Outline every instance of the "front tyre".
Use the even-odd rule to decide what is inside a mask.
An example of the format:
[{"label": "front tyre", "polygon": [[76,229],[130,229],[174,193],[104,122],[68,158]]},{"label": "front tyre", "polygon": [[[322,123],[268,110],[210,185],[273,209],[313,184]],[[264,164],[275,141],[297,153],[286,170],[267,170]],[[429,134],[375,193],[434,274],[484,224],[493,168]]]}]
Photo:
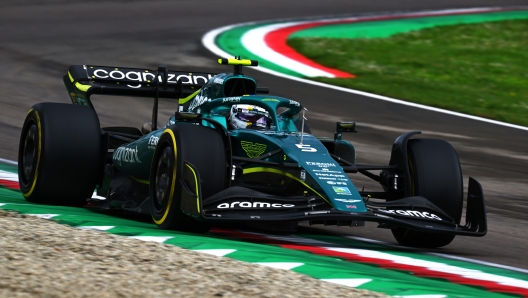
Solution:
[{"label": "front tyre", "polygon": [[182,211],[182,204],[183,194],[189,189],[197,189],[197,186],[189,188],[183,176],[185,162],[192,164],[197,171],[200,179],[201,190],[200,197],[206,198],[224,189],[226,174],[226,161],[224,144],[221,136],[214,129],[190,124],[181,124],[172,126],[164,131],[160,137],[153,158],[150,177],[150,198],[151,214],[154,221],[161,229],[167,229],[198,233],[206,233],[210,228],[210,224],[198,220]]},{"label": "front tyre", "polygon": [[[458,156],[452,145],[445,141],[433,139],[413,139],[408,142],[409,165],[411,180],[411,190],[413,196],[423,196],[441,209],[459,224],[461,219],[463,204],[463,179]],[[439,234],[416,231],[399,227],[392,229],[393,235],[399,244],[406,246],[426,248],[432,248],[445,246],[452,242],[455,236],[453,235]]]},{"label": "front tyre", "polygon": [[22,194],[30,202],[44,204],[72,206],[83,206],[94,191],[101,168],[101,136],[98,118],[94,110],[88,107],[57,103],[41,103],[33,106],[27,115],[22,130],[19,147],[18,166],[19,183]]}]

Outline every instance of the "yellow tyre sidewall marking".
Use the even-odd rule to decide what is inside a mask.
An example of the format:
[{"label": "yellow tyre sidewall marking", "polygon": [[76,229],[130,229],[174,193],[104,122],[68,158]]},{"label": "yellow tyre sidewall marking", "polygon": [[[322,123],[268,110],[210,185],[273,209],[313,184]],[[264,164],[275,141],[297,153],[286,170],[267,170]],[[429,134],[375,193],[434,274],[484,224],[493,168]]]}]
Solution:
[{"label": "yellow tyre sidewall marking", "polygon": [[30,189],[27,193],[23,193],[23,196],[26,198],[30,196],[33,192],[37,181],[39,169],[42,141],[42,131],[41,127],[40,118],[38,112],[33,109],[31,109],[28,113],[28,115],[32,113],[34,114],[37,121],[38,137],[38,145],[37,162],[35,171],[35,175],[33,179],[33,182]]},{"label": "yellow tyre sidewall marking", "polygon": [[173,145],[174,145],[174,162],[173,173],[172,177],[170,194],[168,203],[167,204],[164,214],[160,220],[155,220],[157,219],[153,217],[154,222],[158,225],[160,225],[164,223],[167,217],[171,207],[176,183],[176,179],[177,157],[177,147],[175,138],[174,134],[171,129],[167,129],[162,133],[164,134],[168,133],[171,136]]}]

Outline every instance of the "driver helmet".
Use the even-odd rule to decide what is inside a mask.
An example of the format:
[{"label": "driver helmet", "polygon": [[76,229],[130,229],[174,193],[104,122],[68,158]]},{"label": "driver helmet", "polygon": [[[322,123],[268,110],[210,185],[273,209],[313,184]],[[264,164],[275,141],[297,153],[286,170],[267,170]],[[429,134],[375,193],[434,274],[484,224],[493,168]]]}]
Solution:
[{"label": "driver helmet", "polygon": [[269,113],[263,108],[258,106],[245,104],[236,104],[231,107],[229,122],[233,128],[266,129],[268,126]]}]

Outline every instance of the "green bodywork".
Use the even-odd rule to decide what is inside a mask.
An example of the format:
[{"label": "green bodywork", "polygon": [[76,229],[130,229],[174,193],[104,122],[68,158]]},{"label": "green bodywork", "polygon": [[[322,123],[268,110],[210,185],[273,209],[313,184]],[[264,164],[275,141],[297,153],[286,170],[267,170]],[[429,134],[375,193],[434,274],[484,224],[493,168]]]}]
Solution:
[{"label": "green bodywork", "polygon": [[[182,223],[162,221],[172,210],[208,224],[214,222],[226,222],[283,223],[307,220],[314,224],[360,226],[366,221],[378,222],[382,228],[400,227],[427,233],[474,236],[484,236],[487,231],[486,215],[482,186],[473,178],[469,179],[466,219],[466,225],[462,226],[442,209],[426,198],[415,195],[407,146],[410,138],[421,131],[405,132],[394,141],[389,165],[370,165],[356,164],[356,152],[353,145],[341,138],[342,133],[355,132],[355,122],[337,122],[333,139],[313,137],[304,122],[307,110],[297,101],[267,94],[269,89],[258,87],[255,80],[242,74],[242,66],[258,66],[258,61],[237,59],[218,59],[219,64],[233,65],[234,72],[218,74],[178,71],[169,71],[166,66],[159,66],[157,70],[86,65],[72,65],[63,80],[73,103],[88,109],[93,108],[89,97],[93,94],[146,97],[153,98],[152,119],[153,126],[144,125],[141,131],[134,127],[104,127],[99,130],[102,154],[100,173],[96,180],[97,195],[107,199],[90,201],[97,206],[155,215],[152,208],[161,216],[155,222],[163,228]],[[157,128],[158,104],[161,97],[179,102],[179,108],[162,129]],[[360,173],[380,183],[385,192],[366,192],[357,190],[346,173]],[[253,122],[230,118],[239,109],[265,116],[265,125],[259,126]],[[436,245],[442,246],[453,238],[442,238]],[[195,221],[190,229],[206,229],[207,225],[197,227]],[[163,201],[150,199],[162,192]],[[234,109],[235,104],[251,105]],[[380,176],[368,171],[381,170]],[[387,201],[363,200],[367,197]],[[419,241],[421,237],[415,235],[412,241]],[[179,206],[171,205],[173,197]],[[444,200],[442,195],[434,200]]]},{"label": "green bodywork", "polygon": [[[303,108],[299,102],[281,97],[265,95],[255,95],[256,84],[254,80],[243,75],[221,74],[212,78],[199,90],[187,98],[180,99],[181,108],[189,113],[200,113],[203,118],[208,118],[218,122],[227,129],[230,136],[233,155],[248,158],[255,158],[280,149],[281,153],[270,156],[266,161],[296,163],[300,166],[296,169],[289,168],[267,167],[256,164],[244,163],[241,179],[252,179],[251,175],[261,175],[277,177],[281,184],[286,180],[300,185],[307,192],[322,198],[337,210],[355,212],[367,212],[366,207],[361,196],[342,168],[330,155],[327,149],[320,139],[305,133],[301,141],[301,135],[295,124]],[[173,115],[164,128],[151,132],[138,140],[115,149],[113,156],[114,165],[120,170],[140,182],[148,184],[152,158],[159,138],[164,130],[173,125],[193,125],[185,122],[178,122]],[[259,106],[267,110],[273,122],[269,130],[231,129],[228,124],[229,110],[233,104],[247,104]],[[238,84],[245,84],[250,94],[230,95],[241,91],[229,87]],[[354,153],[351,162],[355,163],[355,149],[349,142],[342,140],[336,141],[349,147]],[[202,125],[212,127],[209,122],[203,121]]]}]

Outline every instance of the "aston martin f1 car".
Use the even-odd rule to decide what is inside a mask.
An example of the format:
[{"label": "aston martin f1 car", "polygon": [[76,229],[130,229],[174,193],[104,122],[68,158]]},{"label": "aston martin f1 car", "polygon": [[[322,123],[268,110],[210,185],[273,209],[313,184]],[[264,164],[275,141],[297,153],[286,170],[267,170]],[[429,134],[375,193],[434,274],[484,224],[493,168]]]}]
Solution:
[{"label": "aston martin f1 car", "polygon": [[[333,138],[318,138],[312,135],[305,121],[305,109],[298,101],[270,95],[267,87],[258,87],[254,79],[243,74],[243,66],[259,66],[256,60],[218,59],[219,64],[234,66],[233,72],[216,74],[172,71],[163,66],[153,70],[85,65],[71,65],[64,81],[73,104],[40,103],[33,106],[25,119],[19,146],[19,179],[21,190],[27,201],[45,204],[79,206],[88,205],[109,209],[117,209],[151,214],[154,223],[161,228],[203,233],[218,223],[258,224],[262,226],[307,221],[312,225],[361,226],[367,221],[378,222],[380,228],[390,229],[400,244],[417,247],[439,247],[449,244],[456,235],[483,236],[487,233],[486,213],[481,185],[473,178],[469,179],[465,224],[461,225],[463,202],[463,183],[459,159],[453,147],[444,140],[413,138],[419,131],[406,132],[394,141],[389,163],[376,165],[356,163],[356,149],[341,135],[356,132],[355,122],[337,122]],[[89,97],[94,94],[153,97],[152,120],[140,129],[133,127],[102,127]],[[164,127],[157,127],[159,98],[174,99],[175,111]],[[363,174],[382,185],[378,191],[358,190],[348,175]]]}]

